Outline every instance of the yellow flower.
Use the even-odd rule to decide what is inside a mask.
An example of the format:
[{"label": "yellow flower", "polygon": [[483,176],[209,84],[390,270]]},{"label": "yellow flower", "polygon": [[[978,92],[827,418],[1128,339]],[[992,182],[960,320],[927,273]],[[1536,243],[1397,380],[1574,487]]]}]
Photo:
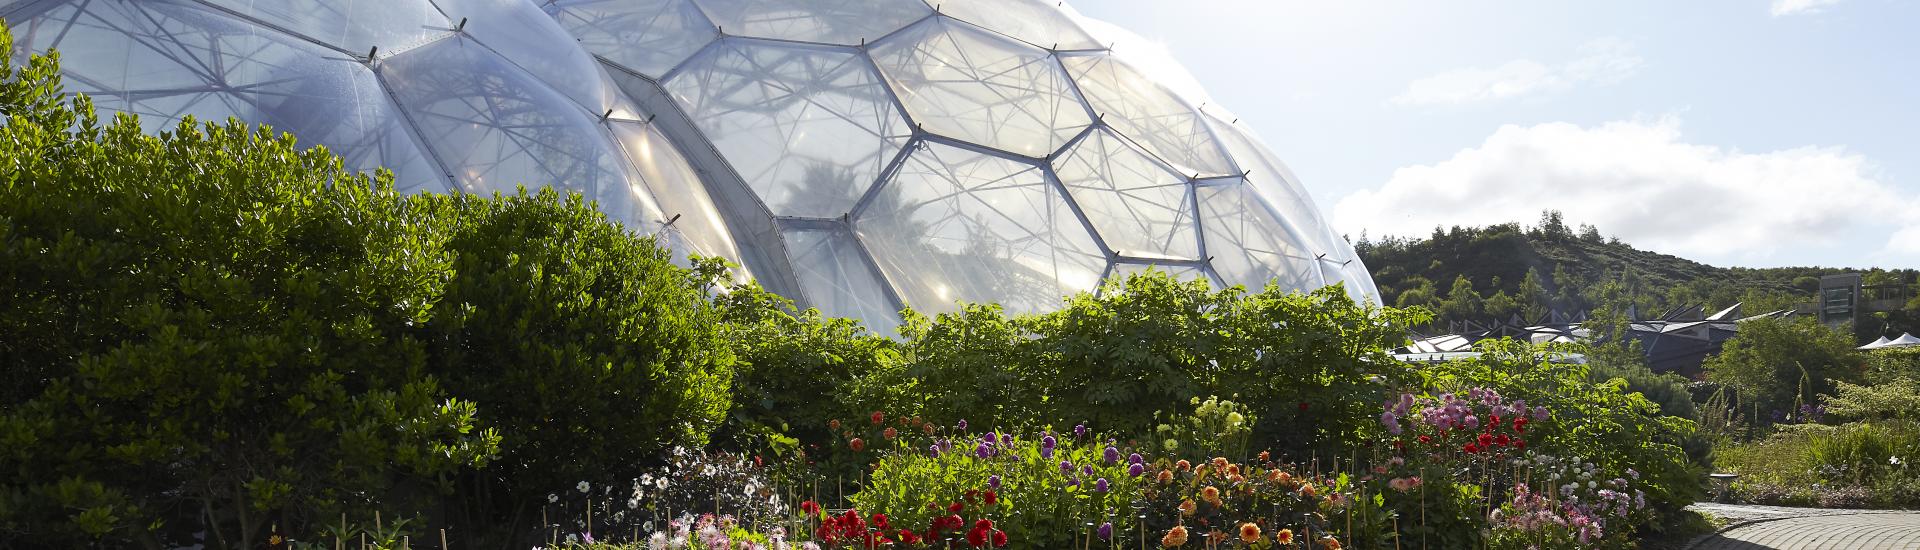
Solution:
[{"label": "yellow flower", "polygon": [[1182,515],[1189,516],[1194,515],[1196,508],[1195,502],[1191,499],[1184,499],[1179,506]]},{"label": "yellow flower", "polygon": [[1281,529],[1274,534],[1274,538],[1277,543],[1283,545],[1289,545],[1293,543],[1294,537],[1294,533],[1289,529]]},{"label": "yellow flower", "polygon": [[1241,524],[1239,531],[1240,537],[1243,543],[1251,544],[1261,539],[1261,531],[1258,526],[1250,522]]},{"label": "yellow flower", "polygon": [[1221,503],[1220,493],[1218,489],[1212,486],[1207,486],[1202,489],[1201,494],[1202,499],[1218,507]]},{"label": "yellow flower", "polygon": [[1164,535],[1161,541],[1161,547],[1172,548],[1182,546],[1187,542],[1188,534],[1187,528],[1183,526],[1175,526]]}]

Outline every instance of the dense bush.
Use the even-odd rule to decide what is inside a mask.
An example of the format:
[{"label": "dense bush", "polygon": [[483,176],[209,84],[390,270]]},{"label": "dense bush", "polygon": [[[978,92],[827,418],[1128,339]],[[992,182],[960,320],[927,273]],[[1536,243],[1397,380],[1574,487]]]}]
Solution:
[{"label": "dense bush", "polygon": [[292,138],[236,123],[203,126],[189,120],[162,136],[143,135],[130,115],[103,126],[86,98],[62,99],[56,58],[35,56],[24,69],[2,64],[0,177],[0,362],[9,380],[0,391],[0,545],[72,546],[91,539],[110,546],[192,544],[190,534],[203,529],[209,546],[248,546],[271,527],[306,531],[346,510],[359,519],[383,508],[390,518],[447,510],[442,522],[524,529],[529,502],[559,481],[635,466],[672,443],[701,444],[727,408],[732,359],[706,295],[661,249],[607,221],[591,205],[548,192],[500,198],[395,195],[388,174],[353,174],[323,148],[300,149]]},{"label": "dense bush", "polygon": [[1743,408],[1752,407],[1758,411],[1756,422],[1782,420],[1797,413],[1800,406],[1814,404],[1818,395],[1834,392],[1834,381],[1858,381],[1863,366],[1849,336],[1831,329],[1810,318],[1766,319],[1743,322],[1739,334],[1725,342],[1722,352],[1708,358],[1703,365],[1708,380],[1728,385],[1739,390]]},{"label": "dense bush", "polygon": [[931,319],[911,314],[904,332],[910,386],[897,379],[872,380],[916,395],[927,419],[1028,428],[1085,422],[1111,433],[1145,435],[1153,429],[1151,411],[1189,411],[1194,396],[1237,395],[1240,402],[1255,405],[1254,440],[1275,441],[1282,448],[1343,445],[1347,435],[1367,427],[1368,404],[1382,386],[1376,375],[1403,379],[1408,371],[1394,363],[1384,352],[1405,339],[1404,327],[1422,314],[1353,303],[1338,286],[1303,294],[1272,286],[1254,293],[1236,288],[1213,290],[1203,282],[1181,282],[1163,272],[1147,272],[1111,282],[1098,293],[1072,296],[1060,312],[1010,317],[994,306],[976,305]]}]

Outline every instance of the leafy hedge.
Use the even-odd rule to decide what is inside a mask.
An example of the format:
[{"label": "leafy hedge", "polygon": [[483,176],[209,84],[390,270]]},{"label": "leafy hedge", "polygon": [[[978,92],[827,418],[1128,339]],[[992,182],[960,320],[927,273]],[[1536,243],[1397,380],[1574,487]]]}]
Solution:
[{"label": "leafy hedge", "polygon": [[85,97],[62,97],[56,57],[49,54],[20,67],[0,59],[0,115],[0,307],[0,466],[0,546],[68,547],[90,540],[111,546],[186,544],[203,527],[210,546],[245,546],[271,528],[309,532],[349,511],[357,523],[381,508],[482,529],[530,529],[535,495],[558,482],[633,467],[671,444],[700,444],[726,411],[734,360],[703,289],[660,248],[606,221],[589,203],[548,192],[502,197],[396,195],[389,174],[351,174],[335,156],[264,128],[184,122],[163,136],[144,135],[131,115],[103,124]]}]

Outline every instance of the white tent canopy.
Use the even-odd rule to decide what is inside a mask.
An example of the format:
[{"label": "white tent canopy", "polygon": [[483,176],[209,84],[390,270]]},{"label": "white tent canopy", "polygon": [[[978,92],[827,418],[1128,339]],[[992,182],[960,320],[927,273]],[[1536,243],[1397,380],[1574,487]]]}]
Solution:
[{"label": "white tent canopy", "polygon": [[1920,346],[1920,338],[1917,338],[1911,334],[1904,334],[1899,338],[1893,340],[1884,346],[1888,348],[1901,347]]},{"label": "white tent canopy", "polygon": [[1892,342],[1893,341],[1883,336],[1872,342],[1855,349],[1864,350],[1870,350],[1882,347]]}]

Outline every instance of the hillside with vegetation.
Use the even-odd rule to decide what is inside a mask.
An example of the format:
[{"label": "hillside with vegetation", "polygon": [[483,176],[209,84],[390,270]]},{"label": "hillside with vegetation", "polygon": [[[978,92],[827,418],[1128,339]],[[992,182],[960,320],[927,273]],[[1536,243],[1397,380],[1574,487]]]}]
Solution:
[{"label": "hillside with vegetation", "polygon": [[[1912,269],[1801,267],[1759,268],[1717,267],[1671,255],[1638,249],[1615,238],[1603,237],[1599,229],[1588,224],[1569,229],[1558,211],[1546,211],[1535,226],[1507,223],[1481,227],[1437,228],[1427,238],[1368,238],[1363,234],[1354,245],[1372,271],[1385,303],[1403,307],[1424,306],[1436,313],[1435,326],[1444,327],[1448,321],[1508,319],[1517,314],[1531,322],[1554,310],[1569,314],[1594,310],[1603,303],[1601,288],[1607,282],[1618,282],[1622,301],[1637,308],[1644,318],[1682,306],[1702,306],[1708,313],[1740,302],[1748,314],[1789,308],[1810,312],[1821,275],[1862,272],[1865,285],[1915,285],[1918,272]],[[1920,330],[1920,299],[1901,310],[1864,321],[1858,332],[1872,335],[1887,330]]]}]

